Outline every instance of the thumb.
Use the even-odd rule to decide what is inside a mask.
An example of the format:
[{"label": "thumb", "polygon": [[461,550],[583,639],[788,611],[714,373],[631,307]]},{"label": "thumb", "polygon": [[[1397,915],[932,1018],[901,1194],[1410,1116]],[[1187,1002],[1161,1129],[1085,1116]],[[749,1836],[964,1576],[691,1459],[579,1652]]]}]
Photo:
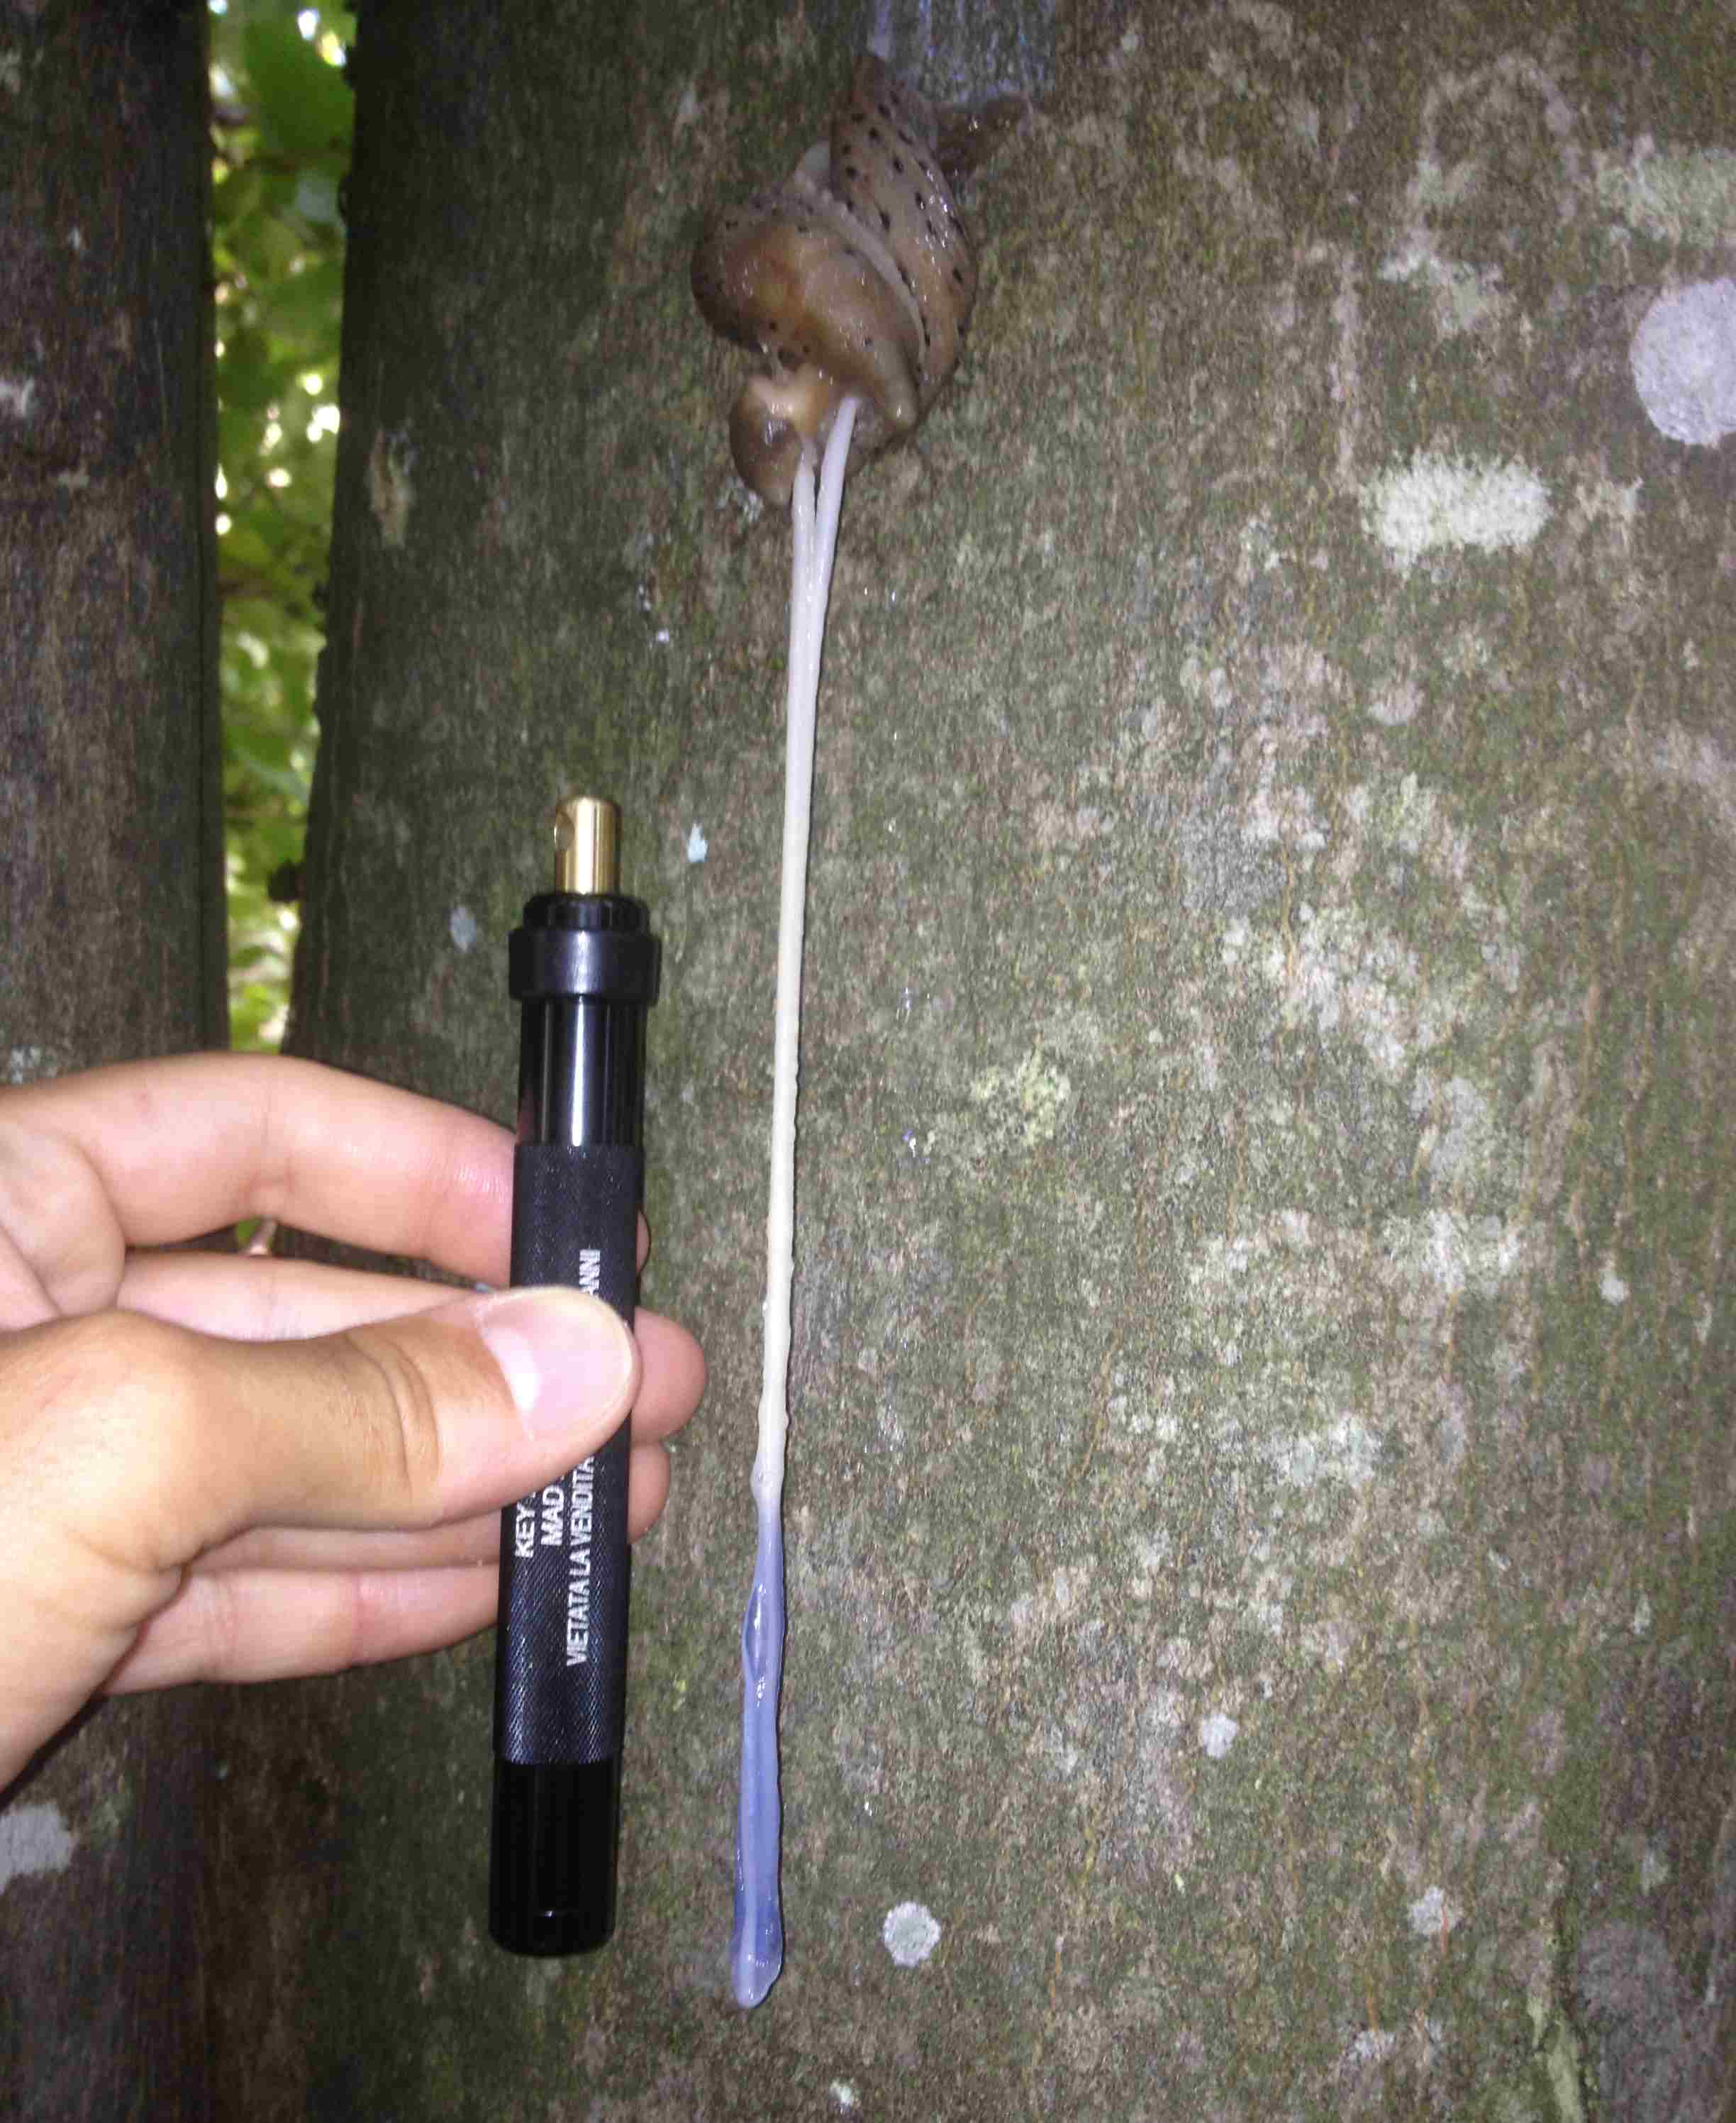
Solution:
[{"label": "thumb", "polygon": [[0,1651],[0,1787],[30,1747],[69,1717],[130,1647],[138,1629],[175,1594],[186,1567],[218,1542],[254,1525],[418,1528],[475,1514],[526,1493],[596,1450],[628,1415],[639,1386],[635,1341],[614,1311],[598,1299],[561,1287],[466,1297],[423,1312],[306,1340],[253,1344],[204,1334],[137,1313],[112,1310],[33,1328],[0,1338],[0,1603],[21,1624]]},{"label": "thumb", "polygon": [[463,1298],[434,1309],[310,1339],[252,1343],[207,1335],[136,1314],[113,1311],[24,1331],[0,1347],[0,1489],[35,1489],[64,1525],[106,1558],[148,1577],[178,1570],[218,1541],[252,1526],[425,1527],[512,1500],[595,1450],[628,1415],[639,1380],[636,1343],[616,1314],[595,1296],[551,1286]]},{"label": "thumb", "polygon": [[213,1360],[204,1429],[225,1431],[222,1453],[236,1478],[227,1497],[215,1499],[226,1520],[203,1544],[255,1524],[403,1528],[431,1525],[508,1502],[588,1455],[626,1419],[639,1387],[639,1356],[633,1336],[609,1305],[578,1291],[554,1286],[463,1298],[430,1310],[299,1343],[203,1344]]}]

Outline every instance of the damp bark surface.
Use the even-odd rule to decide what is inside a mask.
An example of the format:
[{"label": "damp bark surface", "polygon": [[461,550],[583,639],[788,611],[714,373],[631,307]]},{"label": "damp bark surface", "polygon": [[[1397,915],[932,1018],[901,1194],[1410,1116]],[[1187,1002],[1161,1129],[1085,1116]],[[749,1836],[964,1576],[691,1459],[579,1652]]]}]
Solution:
[{"label": "damp bark surface", "polygon": [[[0,1085],[32,1082],[96,1064],[227,1043],[211,495],[213,460],[205,223],[209,153],[202,25],[196,8],[13,6],[0,15]],[[142,2118],[193,2123],[210,2115],[202,1924],[209,1801],[217,1787],[210,1699],[185,1691],[100,1706],[49,1749],[0,1802],[0,2112],[20,2123]]]},{"label": "damp bark surface", "polygon": [[[737,367],[692,311],[685,266],[704,211],[795,160],[873,25],[753,10],[363,10],[332,624],[295,1047],[509,1118],[515,1059],[503,940],[542,876],[552,800],[589,788],[624,805],[625,871],[664,939],[664,996],[650,1022],[647,1300],[700,1333],[713,1380],[635,1571],[620,1933],[593,1961],[528,1966],[496,1953],[484,1931],[491,1647],[234,1700],[224,1800],[218,2055],[228,2111],[256,2116],[622,2117],[1720,2115],[1736,1952],[1729,1100],[1736,912],[1736,443],[1676,441],[1647,413],[1629,348],[1659,294],[1734,270],[1736,73],[1726,10],[1692,5],[1647,44],[1626,8],[1313,8],[1231,1],[1046,16],[1027,113],[968,184],[982,283],[965,360],[922,431],[851,484],[821,689],[800,1111],[784,1747],[785,1975],[751,2017],[727,1999],[739,1615],[749,1568],[789,532],[735,481],[723,427]],[[893,63],[956,96],[957,54],[894,48]]]}]

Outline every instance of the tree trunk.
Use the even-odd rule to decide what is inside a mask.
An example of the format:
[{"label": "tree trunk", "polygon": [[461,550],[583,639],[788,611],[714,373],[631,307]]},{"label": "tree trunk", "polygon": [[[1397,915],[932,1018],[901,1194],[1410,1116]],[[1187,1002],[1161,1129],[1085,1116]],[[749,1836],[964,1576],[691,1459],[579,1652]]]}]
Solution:
[{"label": "tree trunk", "polygon": [[[25,1082],[96,1063],[226,1043],[219,749],[210,520],[213,441],[204,232],[209,152],[201,13],[195,7],[13,7],[0,42],[0,1081]],[[208,2113],[201,1923],[213,1763],[207,1699],[188,1692],[102,1706],[11,1790],[0,1816],[0,2108],[23,2118],[205,2117]]]},{"label": "tree trunk", "polygon": [[[724,442],[738,359],[705,335],[686,285],[699,213],[781,175],[822,127],[862,30],[841,12],[400,4],[363,18],[330,658],[295,1045],[508,1117],[516,1065],[504,937],[544,874],[552,801],[587,786],[623,802],[626,876],[664,937],[665,995],[650,1024],[648,1302],[700,1330],[713,1383],[636,1572],[620,1935],[583,1964],[526,1966],[484,1943],[491,1645],[241,1702],[220,1956],[225,2111],[272,2116],[1442,2114],[1717,2116],[1736,1992],[1731,1282],[1733,445],[1672,438],[1689,383],[1637,391],[1629,346],[1661,291],[1728,272],[1736,56],[1711,0],[1635,54],[1631,10],[1083,7],[1027,59],[1036,106],[971,182],[983,282],[965,364],[915,440],[849,485],[821,694],[801,1105],[784,1760],[788,1972],[752,2018],[726,2007],[740,1606],[747,1589],[781,775],[788,525],[745,499]],[[960,50],[892,55],[945,86]],[[1729,359],[1678,330],[1670,361]]]}]

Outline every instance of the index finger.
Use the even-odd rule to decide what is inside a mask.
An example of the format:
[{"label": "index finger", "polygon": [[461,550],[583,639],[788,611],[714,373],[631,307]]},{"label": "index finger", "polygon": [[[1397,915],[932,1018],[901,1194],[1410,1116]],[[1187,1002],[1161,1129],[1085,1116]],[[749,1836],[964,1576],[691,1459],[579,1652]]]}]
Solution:
[{"label": "index finger", "polygon": [[0,1094],[0,1121],[57,1140],[95,1174],[127,1245],[167,1244],[253,1216],[267,1216],[368,1250],[423,1259],[470,1279],[503,1283],[508,1272],[513,1138],[505,1128],[457,1108],[319,1064],[278,1057],[208,1053],[116,1066]]}]

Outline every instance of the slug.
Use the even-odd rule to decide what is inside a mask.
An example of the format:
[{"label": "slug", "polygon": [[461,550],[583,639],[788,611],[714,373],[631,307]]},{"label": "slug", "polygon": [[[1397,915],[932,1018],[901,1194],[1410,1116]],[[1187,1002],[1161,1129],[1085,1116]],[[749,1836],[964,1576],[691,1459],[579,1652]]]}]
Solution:
[{"label": "slug", "polygon": [[729,418],[732,458],[744,481],[774,508],[788,507],[798,465],[822,448],[843,400],[859,400],[852,461],[913,431],[957,363],[977,288],[977,264],[940,157],[947,115],[896,77],[877,56],[858,60],[848,92],[832,115],[828,140],[815,143],[783,183],[713,218],[692,256],[691,285],[699,307],[712,329],[760,356],[765,368],[743,387]]}]

